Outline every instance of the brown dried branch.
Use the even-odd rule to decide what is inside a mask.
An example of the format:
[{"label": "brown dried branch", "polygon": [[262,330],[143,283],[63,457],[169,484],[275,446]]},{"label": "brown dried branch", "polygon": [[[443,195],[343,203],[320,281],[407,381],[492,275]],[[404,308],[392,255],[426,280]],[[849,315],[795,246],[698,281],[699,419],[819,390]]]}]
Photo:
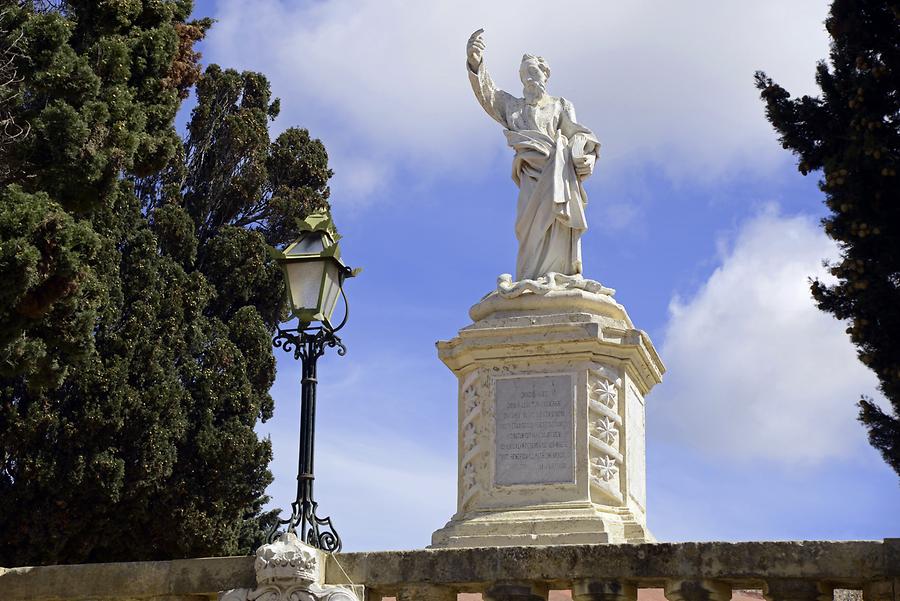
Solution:
[{"label": "brown dried branch", "polygon": [[24,78],[18,73],[18,64],[28,58],[23,54],[21,46],[24,36],[22,31],[13,32],[9,27],[10,9],[0,10],[0,182],[7,180],[9,175],[9,162],[7,158],[9,147],[26,137],[31,131],[30,123],[17,121],[15,110],[22,93],[22,85]]}]

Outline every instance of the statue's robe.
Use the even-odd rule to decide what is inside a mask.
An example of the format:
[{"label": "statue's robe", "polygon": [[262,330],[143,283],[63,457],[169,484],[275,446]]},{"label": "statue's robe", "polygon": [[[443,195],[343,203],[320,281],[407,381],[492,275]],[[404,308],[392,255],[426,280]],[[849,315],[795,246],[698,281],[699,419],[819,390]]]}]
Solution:
[{"label": "statue's robe", "polygon": [[584,210],[587,199],[582,183],[574,168],[574,158],[586,155],[598,156],[600,143],[591,131],[577,123],[573,105],[563,98],[546,96],[536,105],[529,104],[522,98],[517,98],[495,86],[482,63],[477,72],[467,68],[473,90],[484,110],[504,127],[508,143],[515,151],[511,175],[519,188],[518,205],[515,232],[519,244],[517,260],[516,280],[534,279],[551,272],[573,275],[582,273],[580,237],[587,228]]}]

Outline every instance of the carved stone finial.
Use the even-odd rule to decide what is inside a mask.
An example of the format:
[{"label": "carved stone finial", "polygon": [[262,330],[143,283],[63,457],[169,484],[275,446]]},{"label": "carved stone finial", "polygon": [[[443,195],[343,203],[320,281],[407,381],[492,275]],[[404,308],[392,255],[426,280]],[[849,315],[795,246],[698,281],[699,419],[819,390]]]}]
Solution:
[{"label": "carved stone finial", "polygon": [[261,546],[257,549],[254,567],[257,577],[257,581],[260,585],[272,583],[287,582],[294,584],[307,583],[318,583],[319,579],[318,560],[316,549],[301,542],[295,533],[289,532],[279,537],[275,542]]},{"label": "carved stone finial", "polygon": [[280,536],[275,542],[261,546],[257,550],[254,565],[258,587],[254,589],[235,589],[223,592],[218,598],[222,601],[359,601],[358,595],[347,587],[339,586],[322,586],[322,569],[324,558],[323,552],[300,541],[296,534],[288,532]]}]

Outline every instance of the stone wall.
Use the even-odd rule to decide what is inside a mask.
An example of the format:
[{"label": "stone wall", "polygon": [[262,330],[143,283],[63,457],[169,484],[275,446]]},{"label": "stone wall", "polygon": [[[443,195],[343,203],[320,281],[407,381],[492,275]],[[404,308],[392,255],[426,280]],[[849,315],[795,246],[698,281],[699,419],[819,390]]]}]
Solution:
[{"label": "stone wall", "polygon": [[[547,590],[572,590],[575,601],[633,601],[638,588],[665,588],[669,601],[713,601],[730,599],[732,589],[762,589],[770,601],[822,601],[832,598],[833,588],[863,590],[867,601],[900,601],[900,539],[887,539],[882,542],[803,542],[687,543],[464,548],[336,554],[325,558],[324,583],[364,585],[368,601],[395,595],[399,601],[454,600],[459,592],[477,592],[494,601],[538,601],[546,598]],[[169,561],[35,567],[0,569],[0,601],[183,600],[217,599],[220,591],[239,588],[252,589],[256,584],[253,556]]]}]

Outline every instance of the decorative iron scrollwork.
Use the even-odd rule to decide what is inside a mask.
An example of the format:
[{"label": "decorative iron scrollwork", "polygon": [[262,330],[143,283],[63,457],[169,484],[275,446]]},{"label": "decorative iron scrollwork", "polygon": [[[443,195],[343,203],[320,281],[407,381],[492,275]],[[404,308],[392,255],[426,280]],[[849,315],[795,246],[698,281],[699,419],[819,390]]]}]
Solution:
[{"label": "decorative iron scrollwork", "polygon": [[[267,533],[267,542],[272,543],[284,532],[291,532],[305,543],[328,552],[338,552],[343,545],[330,517],[321,518],[316,514],[318,505],[313,498],[313,447],[315,423],[316,377],[317,360],[325,353],[326,348],[336,348],[338,356],[345,356],[347,348],[336,334],[345,324],[350,313],[347,309],[341,322],[335,327],[327,320],[316,326],[301,322],[296,329],[279,329],[273,340],[273,345],[293,355],[295,359],[301,360],[302,369],[301,390],[301,414],[299,454],[298,484],[296,500],[292,504],[291,518],[285,520],[279,519]],[[341,293],[347,306],[346,296],[341,286]]]}]

